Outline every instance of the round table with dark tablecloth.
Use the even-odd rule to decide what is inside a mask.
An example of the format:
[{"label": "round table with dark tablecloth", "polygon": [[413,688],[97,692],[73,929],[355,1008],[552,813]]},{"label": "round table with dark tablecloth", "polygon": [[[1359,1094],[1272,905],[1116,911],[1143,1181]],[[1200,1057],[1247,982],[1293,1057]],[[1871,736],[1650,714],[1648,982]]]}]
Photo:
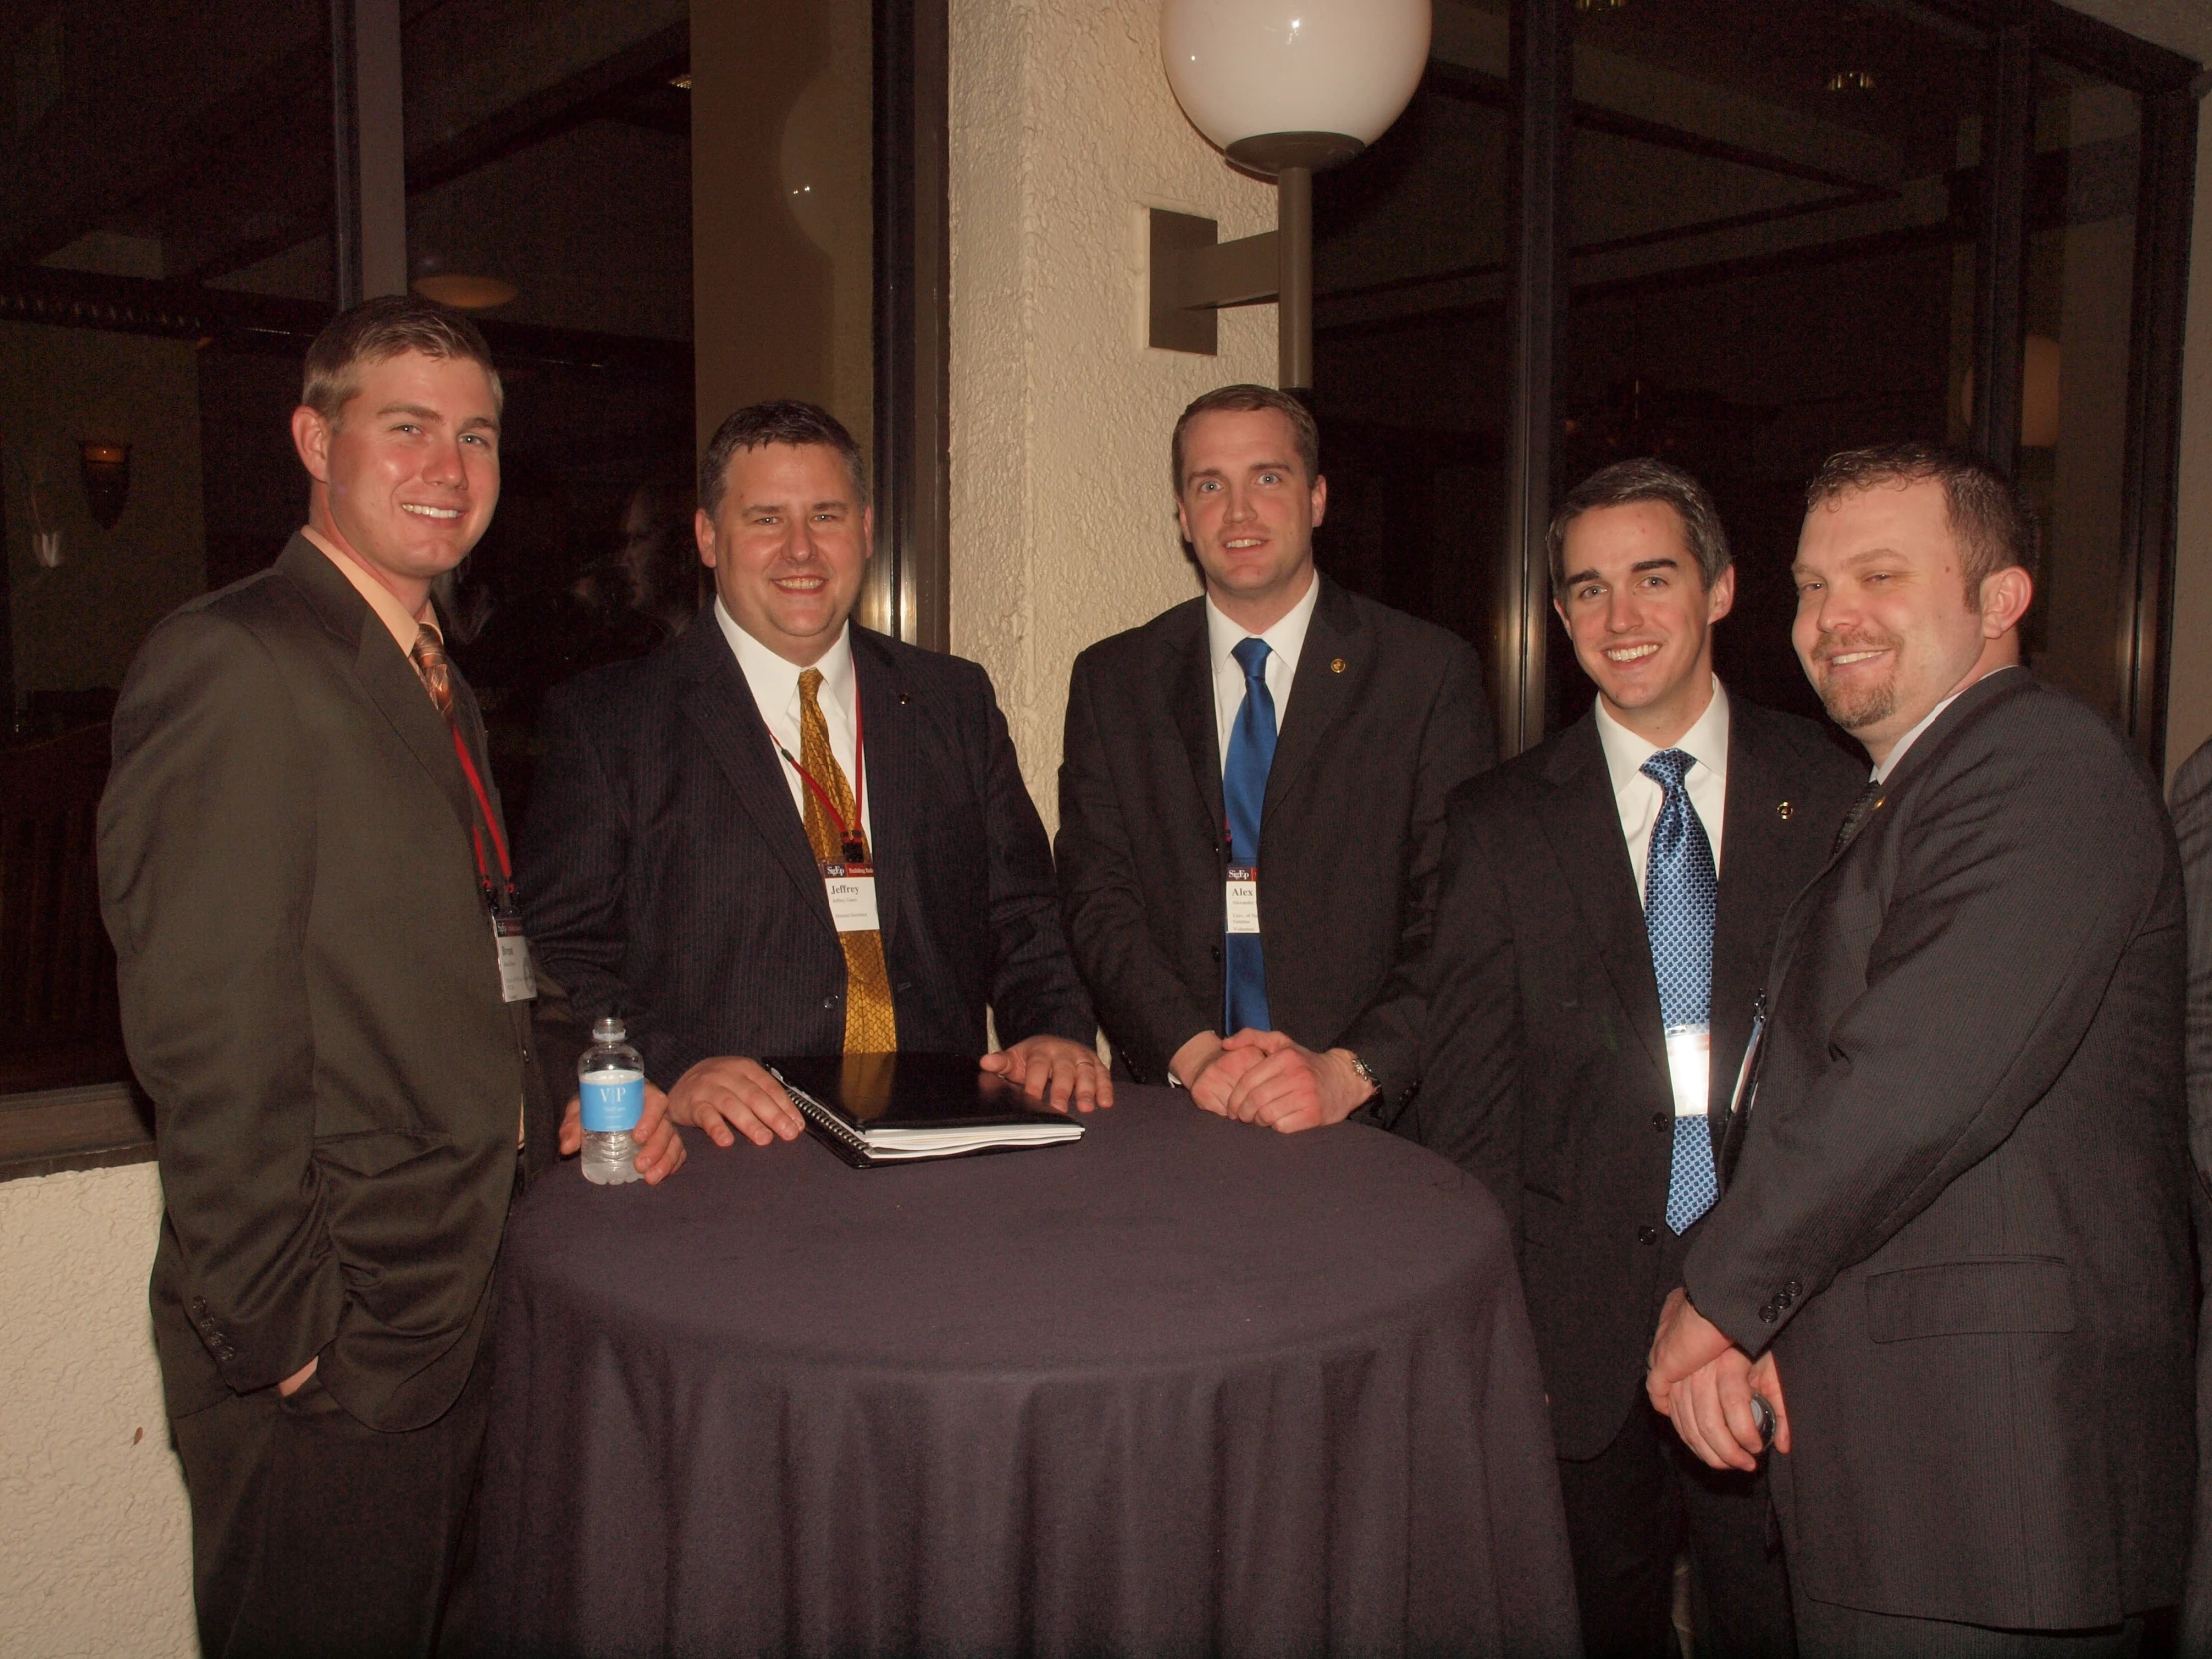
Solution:
[{"label": "round table with dark tablecloth", "polygon": [[1502,1216],[1473,1179],[1419,1146],[1358,1123],[1291,1136],[1213,1118],[1167,1090],[1126,1087],[1077,1145],[857,1171],[811,1141],[723,1150],[692,1133],[690,1161],[662,1186],[590,1187],[571,1162],[535,1185],[511,1221],[502,1264],[479,1589],[491,1651],[519,1654],[1226,1654],[1569,1653],[1576,1645],[1570,1570],[1538,1371]]}]

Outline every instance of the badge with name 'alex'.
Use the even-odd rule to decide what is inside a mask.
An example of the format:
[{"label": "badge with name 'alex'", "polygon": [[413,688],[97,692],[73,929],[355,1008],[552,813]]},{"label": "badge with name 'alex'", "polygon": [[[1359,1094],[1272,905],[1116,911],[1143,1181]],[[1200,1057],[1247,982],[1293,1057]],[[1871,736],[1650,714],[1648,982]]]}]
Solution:
[{"label": "badge with name 'alex'", "polygon": [[1258,935],[1261,931],[1257,892],[1257,867],[1231,866],[1226,871],[1225,903],[1226,933],[1233,935]]},{"label": "badge with name 'alex'", "polygon": [[527,942],[520,917],[512,914],[496,914],[491,918],[500,975],[503,1001],[510,1003],[534,999],[537,995]]},{"label": "badge with name 'alex'", "polygon": [[839,934],[880,931],[876,893],[875,871],[870,863],[826,863],[821,866],[833,922]]}]

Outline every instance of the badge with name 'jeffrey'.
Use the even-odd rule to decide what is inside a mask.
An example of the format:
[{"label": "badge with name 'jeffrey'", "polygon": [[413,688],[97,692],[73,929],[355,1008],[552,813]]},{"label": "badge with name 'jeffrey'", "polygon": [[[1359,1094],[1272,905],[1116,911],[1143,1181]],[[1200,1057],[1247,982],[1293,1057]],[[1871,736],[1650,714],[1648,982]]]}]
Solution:
[{"label": "badge with name 'jeffrey'", "polygon": [[839,933],[880,931],[876,894],[875,871],[870,863],[826,863],[821,866],[832,919]]}]

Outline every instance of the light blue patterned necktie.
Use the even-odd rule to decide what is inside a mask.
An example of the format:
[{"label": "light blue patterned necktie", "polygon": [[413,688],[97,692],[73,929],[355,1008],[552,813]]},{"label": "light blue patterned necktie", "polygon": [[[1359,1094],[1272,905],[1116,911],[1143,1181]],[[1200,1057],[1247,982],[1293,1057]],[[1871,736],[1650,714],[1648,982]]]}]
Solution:
[{"label": "light blue patterned necktie", "polygon": [[[1223,787],[1232,866],[1258,867],[1264,798],[1278,736],[1275,706],[1263,674],[1270,647],[1259,637],[1248,637],[1234,646],[1232,654],[1246,675],[1246,692],[1232,726],[1224,770]],[[1225,1036],[1243,1029],[1270,1030],[1261,934],[1224,934]]]},{"label": "light blue patterned necktie", "polygon": [[[1717,906],[1716,868],[1706,830],[1685,790],[1684,777],[1695,761],[1686,751],[1671,749],[1653,755],[1640,770],[1664,791],[1664,800],[1652,830],[1646,867],[1645,906],[1648,935],[1664,1025],[1668,1031],[1709,1025],[1713,936]],[[1708,1116],[1674,1117],[1674,1136],[1666,1221],[1676,1236],[1685,1233],[1718,1199],[1718,1186]]]}]

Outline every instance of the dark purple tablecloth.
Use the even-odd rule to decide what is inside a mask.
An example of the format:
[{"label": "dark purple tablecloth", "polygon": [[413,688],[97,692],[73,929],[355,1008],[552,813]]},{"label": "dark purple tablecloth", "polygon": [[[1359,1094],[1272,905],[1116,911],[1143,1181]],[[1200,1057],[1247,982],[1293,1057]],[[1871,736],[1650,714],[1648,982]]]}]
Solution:
[{"label": "dark purple tablecloth", "polygon": [[590,1188],[571,1164],[535,1186],[511,1223],[503,1261],[480,1584],[493,1651],[526,1655],[1572,1653],[1576,1647],[1570,1571],[1538,1372],[1503,1220],[1476,1182],[1428,1151],[1358,1124],[1288,1137],[1210,1117],[1167,1091],[1129,1087],[1079,1145],[903,1168],[853,1171],[813,1142],[720,1150],[694,1134],[687,1166],[662,1187]]}]

